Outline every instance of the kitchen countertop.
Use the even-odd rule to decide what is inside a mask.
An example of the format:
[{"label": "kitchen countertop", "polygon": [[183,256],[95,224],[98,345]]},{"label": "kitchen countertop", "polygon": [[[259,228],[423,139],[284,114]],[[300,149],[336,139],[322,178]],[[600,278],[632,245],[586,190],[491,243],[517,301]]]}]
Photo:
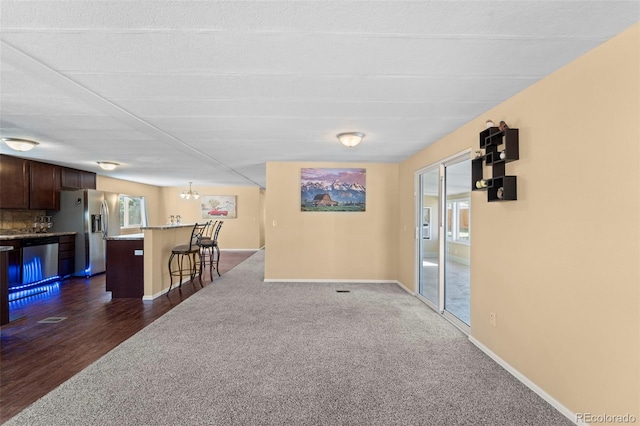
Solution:
[{"label": "kitchen countertop", "polygon": [[144,234],[142,233],[137,233],[135,234],[129,234],[114,236],[109,236],[105,239],[107,240],[143,240],[144,238]]},{"label": "kitchen countertop", "polygon": [[33,238],[38,238],[56,236],[74,235],[78,232],[56,232],[34,233],[27,233],[29,232],[21,233],[14,233],[6,234],[0,232],[0,241]]},{"label": "kitchen countertop", "polygon": [[185,227],[192,227],[196,224],[194,223],[181,223],[183,224],[173,225],[167,225],[140,227],[141,230],[150,229],[171,229]]}]

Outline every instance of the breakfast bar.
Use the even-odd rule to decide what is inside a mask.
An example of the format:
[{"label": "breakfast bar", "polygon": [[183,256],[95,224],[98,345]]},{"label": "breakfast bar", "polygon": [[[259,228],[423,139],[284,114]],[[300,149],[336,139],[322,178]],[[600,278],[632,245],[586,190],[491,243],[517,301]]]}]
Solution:
[{"label": "breakfast bar", "polygon": [[167,265],[172,248],[178,245],[187,243],[190,237],[193,224],[177,224],[175,225],[151,226],[141,228],[142,233],[107,237],[107,261],[106,290],[111,292],[113,298],[141,298],[145,300],[152,300],[167,292],[170,285],[170,280]]}]

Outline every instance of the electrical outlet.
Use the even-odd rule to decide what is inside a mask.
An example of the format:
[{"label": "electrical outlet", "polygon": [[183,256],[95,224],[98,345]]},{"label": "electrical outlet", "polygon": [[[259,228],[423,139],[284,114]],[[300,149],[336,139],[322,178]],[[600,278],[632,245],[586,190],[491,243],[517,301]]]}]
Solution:
[{"label": "electrical outlet", "polygon": [[489,315],[489,321],[491,325],[495,327],[496,325],[497,318],[496,313],[492,312],[490,312]]}]

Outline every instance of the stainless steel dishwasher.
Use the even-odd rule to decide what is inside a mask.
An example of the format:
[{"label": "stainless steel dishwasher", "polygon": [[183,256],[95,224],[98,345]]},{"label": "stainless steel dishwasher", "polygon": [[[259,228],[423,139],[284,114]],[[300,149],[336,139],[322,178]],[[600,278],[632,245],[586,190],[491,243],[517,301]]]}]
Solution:
[{"label": "stainless steel dishwasher", "polygon": [[58,279],[58,267],[59,237],[55,236],[43,237],[27,238],[22,241],[22,285],[42,283],[53,280]]}]

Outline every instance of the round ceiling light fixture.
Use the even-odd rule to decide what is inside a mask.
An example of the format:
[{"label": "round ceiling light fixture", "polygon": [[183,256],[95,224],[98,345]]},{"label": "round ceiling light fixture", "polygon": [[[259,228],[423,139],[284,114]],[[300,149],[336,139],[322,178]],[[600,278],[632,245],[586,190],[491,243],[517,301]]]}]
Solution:
[{"label": "round ceiling light fixture", "polygon": [[337,137],[342,144],[347,147],[353,147],[359,144],[362,140],[365,134],[361,132],[345,132],[337,134]]},{"label": "round ceiling light fixture", "polygon": [[104,170],[110,171],[115,169],[115,168],[121,164],[114,162],[100,162],[100,161],[96,163]]},{"label": "round ceiling light fixture", "polygon": [[15,138],[2,138],[6,145],[13,149],[17,151],[22,151],[20,152],[28,151],[36,147],[39,143],[31,140]]}]

